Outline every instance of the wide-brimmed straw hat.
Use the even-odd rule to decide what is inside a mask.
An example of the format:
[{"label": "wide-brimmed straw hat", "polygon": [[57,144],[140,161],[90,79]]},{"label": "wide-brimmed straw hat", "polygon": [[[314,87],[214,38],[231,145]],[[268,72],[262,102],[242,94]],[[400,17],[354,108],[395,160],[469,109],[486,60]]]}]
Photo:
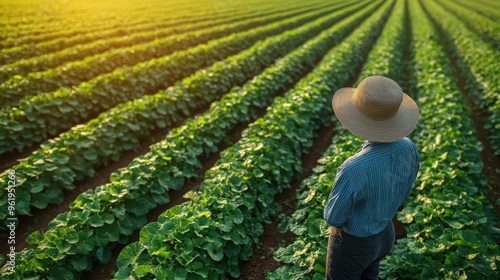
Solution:
[{"label": "wide-brimmed straw hat", "polygon": [[419,116],[418,106],[412,98],[402,91],[401,87],[394,80],[381,76],[371,76],[366,78],[359,84],[357,88],[342,88],[336,91],[332,100],[332,106],[336,116],[343,126],[355,135],[368,140],[376,142],[392,142],[402,138],[410,134],[415,128],[417,124]]}]

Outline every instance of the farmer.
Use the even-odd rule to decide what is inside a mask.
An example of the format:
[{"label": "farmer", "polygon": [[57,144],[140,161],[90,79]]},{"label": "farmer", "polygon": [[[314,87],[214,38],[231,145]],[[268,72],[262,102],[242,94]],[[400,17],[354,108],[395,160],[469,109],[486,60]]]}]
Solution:
[{"label": "farmer", "polygon": [[390,252],[395,241],[395,231],[392,220],[398,209],[406,199],[416,178],[419,167],[419,155],[415,145],[407,136],[415,129],[419,116],[419,110],[413,99],[403,92],[399,85],[391,79],[380,76],[366,77],[356,88],[341,88],[333,96],[332,105],[335,115],[346,129],[365,140],[356,154],[347,159],[338,169],[333,187],[324,210],[324,218],[331,227],[326,263],[326,278],[335,280],[348,279],[377,279],[380,261]]}]

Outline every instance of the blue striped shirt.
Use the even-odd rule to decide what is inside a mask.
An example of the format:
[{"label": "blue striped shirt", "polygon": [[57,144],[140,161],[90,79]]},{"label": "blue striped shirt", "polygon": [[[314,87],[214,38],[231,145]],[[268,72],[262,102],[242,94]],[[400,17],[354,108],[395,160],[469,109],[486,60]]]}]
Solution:
[{"label": "blue striped shirt", "polygon": [[420,164],[418,151],[414,143],[406,137],[392,143],[384,143],[365,141],[355,155],[351,156],[338,168],[335,180],[327,203],[324,210],[324,217],[329,225],[340,228],[348,234],[359,237],[367,237],[380,233],[392,219],[408,195],[417,175]]}]

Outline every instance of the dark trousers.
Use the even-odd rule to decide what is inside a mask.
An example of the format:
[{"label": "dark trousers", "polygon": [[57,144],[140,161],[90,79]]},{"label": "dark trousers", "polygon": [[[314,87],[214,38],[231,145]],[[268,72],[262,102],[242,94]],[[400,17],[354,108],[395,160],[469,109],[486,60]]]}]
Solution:
[{"label": "dark trousers", "polygon": [[368,237],[356,237],[343,232],[337,232],[335,228],[332,228],[329,238],[328,249],[326,263],[326,280],[367,279],[378,279],[379,267],[380,261],[390,253],[395,241],[395,230],[391,221],[386,228],[380,233],[376,235]]}]

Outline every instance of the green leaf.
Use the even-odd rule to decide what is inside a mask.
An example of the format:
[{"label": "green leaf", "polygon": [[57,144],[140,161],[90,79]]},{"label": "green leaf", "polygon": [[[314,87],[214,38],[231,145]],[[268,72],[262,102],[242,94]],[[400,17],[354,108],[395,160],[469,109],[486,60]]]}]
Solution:
[{"label": "green leaf", "polygon": [[49,256],[52,260],[56,261],[64,258],[65,255],[61,253],[58,249],[54,248],[49,248],[51,249],[47,249],[46,252],[47,256]]},{"label": "green leaf", "polygon": [[99,247],[99,248],[96,252],[96,257],[100,263],[108,263],[111,257],[111,250],[103,248],[104,247]]},{"label": "green leaf", "polygon": [[157,222],[153,222],[146,224],[140,231],[139,241],[143,244],[148,244],[154,239],[160,228],[160,224]]},{"label": "green leaf", "polygon": [[94,248],[95,247],[95,243],[91,240],[89,239],[82,240],[81,239],[79,243],[77,243],[77,249],[81,254],[86,255],[90,253]]},{"label": "green leaf", "polygon": [[162,172],[159,178],[158,179],[159,184],[166,190],[168,190],[172,187],[173,183],[173,182],[172,178],[168,172]]},{"label": "green leaf", "polygon": [[97,247],[101,247],[107,245],[109,241],[106,229],[101,227],[101,228],[96,229],[94,233],[96,245]]},{"label": "green leaf", "polygon": [[101,217],[97,215],[94,215],[90,217],[88,221],[89,225],[93,226],[94,227],[100,227],[104,225],[104,222]]},{"label": "green leaf", "polygon": [[439,279],[438,275],[434,270],[429,267],[424,267],[421,275],[422,279]]},{"label": "green leaf", "polygon": [[120,238],[120,228],[116,226],[112,225],[113,226],[108,226],[106,229],[107,236],[109,241],[112,242],[117,242]]},{"label": "green leaf", "polygon": [[88,259],[86,256],[82,256],[82,257],[75,259],[72,260],[71,263],[73,267],[76,271],[82,271],[86,269],[89,265]]},{"label": "green leaf", "polygon": [[31,185],[28,188],[31,194],[32,193],[37,193],[41,192],[44,188],[44,183],[39,180],[35,180],[31,182],[27,182],[27,184]]},{"label": "green leaf", "polygon": [[190,238],[187,238],[183,240],[183,245],[184,253],[189,254],[194,250],[194,244]]},{"label": "green leaf", "polygon": [[39,244],[44,238],[44,233],[41,231],[35,231],[28,236],[26,240],[28,243],[28,244],[33,246]]},{"label": "green leaf", "polygon": [[83,153],[83,157],[87,160],[91,162],[94,162],[98,160],[98,155],[97,151],[92,149],[93,150],[87,150]]},{"label": "green leaf", "polygon": [[244,219],[244,215],[243,214],[239,208],[236,208],[227,213],[233,220],[235,224],[240,224],[242,223]]},{"label": "green leaf", "polygon": [[146,276],[150,271],[151,273],[151,266],[149,265],[138,265],[134,270],[134,272],[138,278]]},{"label": "green leaf", "polygon": [[128,267],[119,267],[118,271],[117,272],[114,276],[115,279],[124,280],[128,280],[133,279],[132,276],[132,269]]},{"label": "green leaf", "polygon": [[67,234],[66,238],[67,242],[71,244],[75,244],[78,243],[79,239],[79,235],[75,232],[73,231],[69,231]]},{"label": "green leaf", "polygon": [[220,246],[219,246],[214,243],[210,243],[208,247],[207,251],[212,259],[215,261],[220,261],[223,259],[224,255],[223,251]]},{"label": "green leaf", "polygon": [[254,173],[255,177],[257,178],[261,178],[265,175],[264,174],[261,169],[256,169]]},{"label": "green leaf", "polygon": [[145,249],[139,242],[134,242],[124,247],[118,256],[117,261],[116,259],[116,264],[119,269],[123,268],[135,263],[136,261]]},{"label": "green leaf", "polygon": [[16,210],[18,214],[23,215],[28,215],[31,213],[30,208],[31,194],[26,190],[24,189],[20,189],[16,191]]},{"label": "green leaf", "polygon": [[455,229],[461,229],[464,225],[461,223],[455,220],[447,219],[445,219],[445,222],[451,227]]},{"label": "green leaf", "polygon": [[174,280],[183,280],[187,279],[187,270],[184,268],[176,268],[174,271]]},{"label": "green leaf", "polygon": [[91,146],[92,146],[94,141],[91,140],[87,138],[81,138],[75,143],[77,147],[81,149],[90,147]]},{"label": "green leaf", "polygon": [[72,279],[76,278],[75,277],[71,271],[66,268],[54,267],[56,268],[51,269],[48,277],[46,278],[49,280],[71,279]]},{"label": "green leaf", "polygon": [[115,221],[115,217],[112,215],[108,213],[104,213],[102,216],[103,221],[107,224],[111,224]]},{"label": "green leaf", "polygon": [[127,122],[127,126],[133,131],[138,131],[140,130],[140,126],[136,124],[129,122]]},{"label": "green leaf", "polygon": [[90,215],[90,210],[84,209],[86,210],[80,211],[82,212],[77,212],[76,215],[78,218],[79,219],[84,222],[88,220]]},{"label": "green leaf", "polygon": [[203,278],[207,278],[209,271],[208,273],[208,268],[201,263],[199,262],[192,262],[194,263],[190,263],[186,268],[186,270],[192,273],[202,276]]},{"label": "green leaf", "polygon": [[48,204],[49,204],[49,200],[46,195],[45,193],[39,193],[32,196],[31,205],[39,209],[43,209],[47,208]]},{"label": "green leaf", "polygon": [[13,123],[15,124],[10,124],[9,127],[10,130],[17,132],[22,131],[24,127],[23,126],[22,124],[18,123]]},{"label": "green leaf", "polygon": [[321,236],[321,232],[320,230],[319,223],[310,223],[308,229],[308,234],[313,238]]},{"label": "green leaf", "polygon": [[69,156],[65,155],[62,155],[56,154],[53,156],[54,162],[55,163],[59,165],[64,165],[69,162]]}]

